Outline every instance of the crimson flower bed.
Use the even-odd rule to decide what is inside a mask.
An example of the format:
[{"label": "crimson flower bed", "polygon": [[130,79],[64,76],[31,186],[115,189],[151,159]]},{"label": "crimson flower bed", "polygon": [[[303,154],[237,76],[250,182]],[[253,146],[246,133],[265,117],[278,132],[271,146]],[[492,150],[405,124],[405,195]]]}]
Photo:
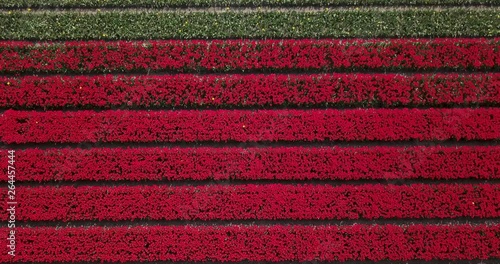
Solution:
[{"label": "crimson flower bed", "polygon": [[1,125],[0,140],[5,143],[32,143],[50,142],[69,143],[92,142],[193,142],[205,141],[224,142],[232,141],[241,142],[264,141],[363,141],[376,140],[383,141],[406,140],[500,140],[500,108],[485,108],[473,109],[385,109],[325,110],[260,110],[256,111],[236,110],[197,111],[193,110],[182,111],[89,111],[67,112],[55,111],[37,112],[8,110],[0,117]]},{"label": "crimson flower bed", "polygon": [[[500,185],[490,184],[449,184],[427,185],[423,184],[401,185],[345,185],[341,186],[321,185],[283,185],[277,184],[251,185],[209,186],[157,186],[53,187],[19,188],[18,193],[19,209],[16,214],[19,220],[28,221],[40,221],[117,220],[247,220],[251,219],[266,220],[365,219],[386,219],[452,218],[466,217],[475,218],[494,218],[500,216]],[[0,220],[7,220],[7,215],[1,215]]]},{"label": "crimson flower bed", "polygon": [[[119,227],[87,227],[57,228],[51,227],[19,228],[15,231],[19,238],[17,262],[108,261],[111,262],[146,261],[303,261],[391,260],[395,261],[418,260],[463,260],[500,258],[500,225],[423,225],[417,224],[409,226],[383,225],[322,226],[299,226],[287,225],[265,226],[157,226]],[[6,254],[1,254],[0,262],[10,262],[11,258]],[[0,228],[0,234],[7,238],[8,228]]]},{"label": "crimson flower bed", "polygon": [[[145,148],[100,148],[84,149],[70,148],[41,150],[35,148],[16,151],[16,161],[18,169],[17,181],[78,181],[82,180],[103,181],[138,181],[149,180],[153,181],[166,180],[180,181],[185,180],[356,180],[364,179],[373,180],[394,180],[421,179],[447,180],[472,178],[483,179],[498,179],[500,168],[500,157],[500,146],[424,147],[375,147],[279,147],[257,148],[224,147],[168,148],[153,147]],[[0,151],[2,159],[7,156],[6,151]]]},{"label": "crimson flower bed", "polygon": [[160,107],[212,107],[223,108],[277,106],[283,107],[298,106],[436,106],[473,105],[497,105],[500,100],[500,73],[488,73],[486,74],[413,74],[409,75],[391,74],[334,74],[264,75],[260,74],[240,75],[160,75],[154,76],[144,75],[132,76],[124,75],[21,77],[0,77],[0,106],[18,108],[33,108],[56,109],[67,108]]},{"label": "crimson flower bed", "polygon": [[476,38],[472,39],[443,38],[439,39],[384,39],[318,40],[313,39],[279,40],[211,40],[127,41],[106,42],[96,41],[51,43],[37,43],[18,41],[0,41],[0,72],[45,72],[56,73],[81,72],[161,71],[190,72],[200,71],[217,72],[254,70],[265,71],[294,70],[341,70],[352,71],[364,69],[377,70],[433,70],[440,69],[463,70],[475,70],[496,69],[500,66],[499,38],[490,39]]}]

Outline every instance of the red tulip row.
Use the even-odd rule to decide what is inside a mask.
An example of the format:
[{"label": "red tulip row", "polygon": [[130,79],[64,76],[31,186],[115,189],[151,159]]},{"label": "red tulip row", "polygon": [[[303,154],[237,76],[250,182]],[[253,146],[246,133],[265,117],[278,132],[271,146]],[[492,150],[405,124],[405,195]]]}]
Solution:
[{"label": "red tulip row", "polygon": [[[66,187],[38,187],[30,188],[18,187],[17,194],[18,208],[15,219],[27,221],[53,221],[108,220],[112,221],[149,219],[154,220],[282,220],[288,219],[299,220],[324,219],[376,219],[393,218],[397,219],[414,218],[456,218],[460,217],[481,218],[489,218],[500,217],[500,185],[488,184],[445,184],[433,185],[417,184],[400,186],[396,185],[345,185],[341,186],[321,185],[291,185],[270,184],[266,185],[211,185],[198,187],[188,186],[172,187],[168,186]],[[7,220],[8,214],[2,214],[0,220]],[[7,206],[4,202],[2,208]]]},{"label": "red tulip row", "polygon": [[[60,228],[50,227],[28,228],[17,228],[15,235],[17,239],[16,252],[19,252],[14,258],[6,254],[0,254],[0,262],[83,262],[184,261],[292,261],[305,261],[390,260],[394,261],[419,260],[463,260],[500,258],[500,225],[414,225],[406,226],[384,225],[320,226],[237,226],[158,226],[118,227],[76,227]],[[0,228],[0,236],[8,237],[8,228]]]},{"label": "red tulip row", "polygon": [[40,43],[9,41],[0,42],[0,72],[49,72],[54,73],[77,72],[91,72],[168,70],[180,72],[209,71],[280,70],[294,69],[299,70],[315,70],[400,69],[422,70],[449,69],[489,69],[498,68],[500,64],[499,39],[472,39],[445,38],[441,39],[359,39],[327,40],[308,39],[296,40],[212,40],[120,41],[109,42],[98,41],[51,43]]},{"label": "red tulip row", "polygon": [[[467,178],[494,179],[500,178],[500,158],[500,146],[448,147],[434,147],[310,147],[226,148],[208,148],[204,147],[190,148],[103,148],[81,149],[28,149],[16,151],[16,181],[75,181],[84,180],[101,181],[182,180],[307,180],[313,179],[328,180],[351,180],[368,179],[381,180],[414,179],[463,179]],[[6,159],[7,152],[0,150],[1,159]],[[3,176],[0,181],[7,181]]]},{"label": "red tulip row", "polygon": [[269,75],[174,75],[152,76],[148,75],[130,76],[61,76],[39,77],[29,76],[20,78],[10,77],[0,77],[0,107],[10,107],[29,108],[34,107],[53,108],[76,107],[97,107],[101,108],[120,107],[194,107],[213,106],[217,107],[323,105],[384,106],[452,105],[469,104],[498,105],[500,101],[500,74],[496,73],[463,75],[455,74],[427,74],[423,75],[373,74]]},{"label": "red tulip row", "polygon": [[53,142],[70,143],[93,142],[193,142],[207,141],[224,142],[230,141],[243,142],[268,141],[361,141],[378,140],[382,141],[405,140],[489,140],[500,139],[500,108],[480,108],[478,109],[397,109],[315,110],[212,110],[200,111],[192,110],[170,111],[105,111],[101,112],[89,111],[66,112],[58,111],[37,112],[8,110],[0,116],[0,140],[5,143]]}]

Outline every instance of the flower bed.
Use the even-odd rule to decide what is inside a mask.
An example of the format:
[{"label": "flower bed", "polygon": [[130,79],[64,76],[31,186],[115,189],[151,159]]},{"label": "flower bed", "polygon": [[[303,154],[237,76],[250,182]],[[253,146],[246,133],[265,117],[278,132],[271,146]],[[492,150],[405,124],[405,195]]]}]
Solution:
[{"label": "flower bed", "polygon": [[133,76],[123,75],[24,77],[0,77],[0,107],[25,109],[34,108],[52,109],[75,108],[101,108],[106,109],[119,107],[134,108],[188,107],[193,108],[215,107],[220,108],[318,106],[357,107],[430,106],[476,105],[495,106],[500,105],[500,74],[496,73],[481,74],[420,74],[410,75],[388,74],[334,74],[264,75],[260,74],[242,75],[145,75]]},{"label": "flower bed", "polygon": [[[387,147],[373,146],[371,147],[285,147],[251,148],[228,147],[212,148],[207,147],[185,148],[121,148],[63,149],[28,149],[16,151],[17,181],[141,181],[148,180],[152,181],[169,180],[173,181],[192,180],[326,180],[395,180],[418,179],[448,180],[465,179],[499,179],[500,163],[491,161],[500,160],[500,146],[446,147]],[[7,157],[6,151],[0,151],[1,158]]]},{"label": "flower bed", "polygon": [[[69,262],[86,261],[90,262],[175,261],[297,261],[304,262],[308,261],[387,260],[397,261],[418,260],[464,260],[500,258],[500,225],[414,225],[406,226],[384,225],[320,226],[194,226],[183,226],[92,227],[76,227],[72,228],[58,227],[18,228],[15,233],[19,238],[17,249],[16,262]],[[0,262],[11,262],[11,257],[6,254],[1,254]],[[8,228],[0,228],[0,234],[7,238]]]},{"label": "flower bed", "polygon": [[496,108],[466,109],[366,109],[344,110],[213,110],[198,111],[194,110],[164,111],[83,111],[71,112],[53,111],[39,112],[7,110],[0,118],[1,123],[0,140],[5,143],[41,143],[45,142],[64,143],[104,142],[215,142],[300,141],[304,142],[323,141],[363,141],[452,140],[500,140],[500,109]]},{"label": "flower bed", "polygon": [[154,71],[195,72],[264,71],[271,72],[288,70],[301,71],[311,70],[322,71],[347,71],[370,70],[382,71],[393,70],[487,70],[498,69],[500,63],[499,38],[489,39],[476,38],[470,39],[441,38],[443,39],[371,39],[315,40],[311,39],[295,40],[211,40],[127,41],[110,42],[96,41],[81,41],[54,43],[41,43],[10,41],[0,42],[0,72],[12,73],[31,72],[65,73],[76,72],[119,72],[134,71],[147,72]]},{"label": "flower bed", "polygon": [[[332,219],[336,220],[351,219],[393,219],[458,218],[462,217],[477,218],[491,218],[500,217],[500,185],[490,184],[449,184],[427,185],[423,184],[401,185],[344,185],[340,186],[322,185],[285,185],[277,184],[251,185],[164,186],[112,186],[56,187],[19,187],[17,193],[19,208],[16,213],[16,219],[24,221],[82,221],[109,220],[113,221],[146,219],[155,220],[305,220]],[[8,215],[4,214],[0,218],[6,221]]]}]

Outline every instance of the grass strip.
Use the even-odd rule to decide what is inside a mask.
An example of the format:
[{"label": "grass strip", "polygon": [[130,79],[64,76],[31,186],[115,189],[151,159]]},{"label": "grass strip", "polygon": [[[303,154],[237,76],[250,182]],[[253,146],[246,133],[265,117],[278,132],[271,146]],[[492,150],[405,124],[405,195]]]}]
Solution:
[{"label": "grass strip", "polygon": [[499,10],[495,8],[482,9],[454,8],[434,9],[430,8],[392,9],[388,10],[369,8],[356,9],[326,10],[314,12],[302,11],[270,11],[240,12],[236,11],[214,12],[173,12],[142,10],[91,12],[70,11],[66,12],[35,12],[5,11],[0,14],[0,39],[23,40],[80,40],[103,39],[107,40],[128,39],[159,39],[270,38],[293,38],[354,37],[368,38],[377,37],[490,37],[500,35]]},{"label": "grass strip", "polygon": [[88,8],[109,7],[203,7],[222,6],[220,7],[253,6],[365,6],[369,5],[378,6],[405,5],[410,6],[416,5],[418,6],[437,5],[445,6],[468,5],[492,5],[496,6],[500,5],[500,0],[47,0],[43,1],[35,0],[0,0],[0,7],[7,8],[52,8],[65,7],[69,8],[74,7]]}]

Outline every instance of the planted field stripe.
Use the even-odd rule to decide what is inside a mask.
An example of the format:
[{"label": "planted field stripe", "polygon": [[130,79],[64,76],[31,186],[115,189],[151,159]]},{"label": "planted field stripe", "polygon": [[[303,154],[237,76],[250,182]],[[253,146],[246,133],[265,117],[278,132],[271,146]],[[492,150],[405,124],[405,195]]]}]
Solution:
[{"label": "planted field stripe", "polygon": [[[331,219],[335,220],[352,219],[395,219],[458,218],[462,217],[479,218],[494,218],[500,216],[500,185],[492,184],[445,184],[433,185],[417,184],[397,186],[393,185],[348,185],[340,186],[318,185],[289,185],[268,184],[264,185],[218,185],[194,187],[190,186],[159,186],[39,187],[19,187],[16,194],[19,207],[16,213],[16,219],[23,221],[76,221],[109,220],[114,221],[147,219],[153,220],[298,220]],[[5,213],[0,219],[7,220]]]},{"label": "planted field stripe", "polygon": [[1,141],[5,143],[42,143],[46,142],[63,143],[102,142],[216,142],[301,141],[305,142],[322,141],[351,141],[438,140],[493,140],[500,139],[500,108],[480,108],[476,109],[367,109],[343,110],[259,110],[255,111],[245,110],[210,110],[200,111],[190,110],[168,111],[128,111],[124,110],[96,112],[92,111],[63,112],[59,111],[36,112],[7,110],[0,117],[1,130],[0,135]]},{"label": "planted field stripe", "polygon": [[17,77],[0,77],[0,107],[24,109],[36,108],[51,109],[76,108],[95,108],[106,109],[120,107],[158,108],[167,107],[183,107],[202,108],[206,107],[229,108],[277,106],[282,107],[305,106],[333,106],[340,107],[379,106],[383,107],[400,106],[421,106],[500,105],[500,73],[487,73],[485,74],[422,74],[410,75],[388,74],[344,74],[282,75],[162,75],[154,76],[148,75],[130,76],[126,75],[84,76],[59,76],[39,77],[35,76]]},{"label": "planted field stripe", "polygon": [[77,11],[24,13],[20,11],[0,12],[0,39],[9,40],[33,40],[132,39],[159,39],[178,38],[182,39],[219,38],[286,38],[361,37],[365,38],[386,37],[491,37],[500,35],[500,27],[497,8],[461,8],[412,8],[400,10],[388,10],[369,8],[339,10],[333,9],[314,12],[298,11],[240,12],[236,11],[218,12],[167,12],[151,10],[127,11],[110,11],[90,13]]},{"label": "planted field stripe", "polygon": [[284,71],[306,71],[310,70],[323,71],[347,71],[370,70],[380,71],[395,70],[491,70],[498,69],[500,65],[499,38],[489,39],[477,38],[473,39],[445,38],[443,39],[380,39],[364,40],[360,39],[326,40],[305,39],[301,40],[216,40],[210,41],[198,40],[146,41],[120,41],[116,42],[88,41],[84,42],[40,43],[9,41],[0,42],[0,72],[9,73],[32,73],[36,72],[55,73],[127,72],[134,71],[210,72],[259,71],[267,72]]},{"label": "planted field stripe", "polygon": [[19,8],[36,7],[40,8],[83,7],[87,8],[108,7],[152,7],[156,8],[163,7],[207,7],[220,6],[224,7],[229,6],[276,6],[280,7],[287,6],[355,6],[378,5],[382,6],[405,5],[439,5],[443,6],[452,5],[500,5],[499,0],[403,0],[309,0],[211,0],[137,0],[133,1],[125,0],[109,0],[105,1],[99,0],[47,0],[43,1],[33,0],[4,0],[0,2],[0,7],[7,8]]},{"label": "planted field stripe", "polygon": [[[309,147],[229,148],[225,147],[217,148],[202,147],[198,148],[120,148],[64,149],[28,149],[16,151],[17,181],[35,181],[39,182],[54,181],[137,181],[148,180],[152,181],[169,180],[175,181],[192,180],[361,180],[394,180],[417,179],[447,180],[464,179],[500,179],[500,146],[448,147],[325,147],[321,148]],[[1,157],[7,157],[6,151],[0,151]]]},{"label": "planted field stripe", "polygon": [[[14,262],[24,262],[105,261],[114,262],[137,261],[304,261],[389,260],[465,260],[498,258],[500,245],[500,225],[452,225],[415,225],[405,226],[383,225],[323,226],[238,226],[162,226],[128,227],[96,227],[54,228],[50,227],[28,228],[17,228],[18,244],[15,249],[19,252]],[[0,257],[0,262],[12,262],[11,257],[3,253]],[[5,238],[10,230],[1,227],[0,232]]]}]

